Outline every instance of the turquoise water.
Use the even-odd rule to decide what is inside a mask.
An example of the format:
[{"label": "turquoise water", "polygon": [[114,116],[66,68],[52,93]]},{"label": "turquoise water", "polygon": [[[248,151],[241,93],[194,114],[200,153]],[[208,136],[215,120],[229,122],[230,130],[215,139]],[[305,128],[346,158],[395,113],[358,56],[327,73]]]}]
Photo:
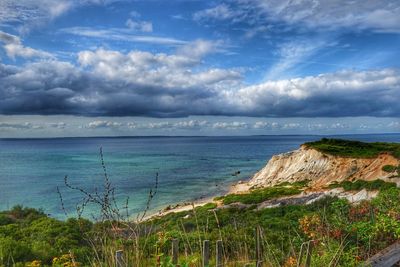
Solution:
[{"label": "turquoise water", "polygon": [[[0,139],[0,210],[7,209],[17,204],[38,208],[57,218],[65,218],[56,189],[59,185],[64,200],[65,208],[73,216],[76,204],[81,199],[81,195],[65,188],[63,179],[66,174],[72,184],[91,191],[102,186],[103,178],[99,155],[99,148],[103,147],[105,161],[111,181],[116,188],[116,200],[122,204],[128,196],[130,213],[135,214],[144,208],[149,188],[155,183],[155,175],[159,172],[159,189],[150,207],[153,211],[161,209],[167,205],[222,194],[232,182],[248,178],[265,165],[267,160],[275,154],[295,149],[302,143],[322,138],[318,136],[250,136],[248,137],[142,137],[120,138],[69,138],[47,139]],[[366,141],[379,141],[400,142],[400,133],[389,135],[353,135],[340,137]],[[240,175],[232,176],[236,171],[240,171]],[[87,210],[95,213],[92,207]]]}]

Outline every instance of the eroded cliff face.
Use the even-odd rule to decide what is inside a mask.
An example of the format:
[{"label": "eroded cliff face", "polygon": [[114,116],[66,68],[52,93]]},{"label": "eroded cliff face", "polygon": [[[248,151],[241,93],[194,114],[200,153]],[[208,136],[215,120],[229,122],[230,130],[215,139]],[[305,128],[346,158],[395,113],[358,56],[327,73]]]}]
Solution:
[{"label": "eroded cliff face", "polygon": [[310,185],[315,188],[320,188],[325,186],[332,182],[337,181],[351,180],[355,179],[370,180],[381,179],[387,181],[398,182],[398,178],[395,179],[391,178],[394,174],[383,171],[382,167],[386,165],[391,165],[398,166],[400,161],[388,153],[381,153],[378,157],[369,159],[340,157],[321,153],[314,149],[301,146],[298,150],[273,156],[266,166],[254,175],[248,184],[252,187],[257,187],[272,186],[284,182],[294,182],[307,179],[311,180]]}]

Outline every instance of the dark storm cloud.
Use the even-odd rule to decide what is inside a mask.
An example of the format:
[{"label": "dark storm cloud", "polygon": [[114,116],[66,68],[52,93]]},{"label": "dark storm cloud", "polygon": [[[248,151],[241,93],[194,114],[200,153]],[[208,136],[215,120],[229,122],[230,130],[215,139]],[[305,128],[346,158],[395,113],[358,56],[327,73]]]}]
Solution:
[{"label": "dark storm cloud", "polygon": [[127,54],[99,49],[94,52],[90,51],[80,52],[78,65],[53,60],[31,63],[18,68],[0,64],[0,113],[8,115],[17,114],[31,115],[36,114],[43,115],[68,114],[86,116],[137,116],[160,117],[183,117],[193,115],[217,115],[267,117],[294,117],[389,116],[398,117],[400,113],[400,71],[395,69],[387,69],[372,71],[345,71],[295,79],[271,81],[250,86],[243,86],[240,72],[230,69],[213,69],[197,70],[192,58],[185,55],[152,54],[147,52],[134,51]]}]

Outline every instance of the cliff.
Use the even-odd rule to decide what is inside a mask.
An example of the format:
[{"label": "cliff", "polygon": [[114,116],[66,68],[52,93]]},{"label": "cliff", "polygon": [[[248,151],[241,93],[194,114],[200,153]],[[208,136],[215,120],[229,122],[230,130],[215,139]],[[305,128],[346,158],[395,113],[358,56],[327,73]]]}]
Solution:
[{"label": "cliff", "polygon": [[260,187],[273,186],[285,182],[293,182],[305,180],[307,179],[311,181],[309,185],[315,188],[321,188],[335,181],[340,182],[346,180],[370,180],[381,179],[386,181],[399,182],[400,178],[394,178],[398,173],[384,171],[383,168],[386,165],[399,166],[400,160],[391,153],[387,152],[380,152],[368,158],[343,156],[326,153],[306,145],[302,145],[298,150],[274,156],[270,159],[266,166],[254,175],[247,185],[253,187]]}]

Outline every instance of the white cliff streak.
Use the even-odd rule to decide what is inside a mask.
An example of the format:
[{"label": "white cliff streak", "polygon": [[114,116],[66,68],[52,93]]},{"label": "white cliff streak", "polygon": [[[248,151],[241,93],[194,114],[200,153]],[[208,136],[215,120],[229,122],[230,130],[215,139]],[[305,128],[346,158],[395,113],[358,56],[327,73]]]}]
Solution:
[{"label": "white cliff streak", "polygon": [[[389,177],[393,176],[393,173],[388,173],[382,170],[383,165],[399,165],[400,161],[388,153],[383,153],[375,158],[356,158],[342,157],[325,154],[303,145],[298,150],[273,156],[265,167],[255,174],[249,182],[249,186],[254,187],[258,187],[273,186],[283,182],[294,182],[307,179],[311,180],[310,185],[315,188],[320,188],[325,186],[334,181],[355,180],[361,179],[364,180],[371,180],[380,179],[389,181]],[[399,179],[390,179],[391,182]]]}]

